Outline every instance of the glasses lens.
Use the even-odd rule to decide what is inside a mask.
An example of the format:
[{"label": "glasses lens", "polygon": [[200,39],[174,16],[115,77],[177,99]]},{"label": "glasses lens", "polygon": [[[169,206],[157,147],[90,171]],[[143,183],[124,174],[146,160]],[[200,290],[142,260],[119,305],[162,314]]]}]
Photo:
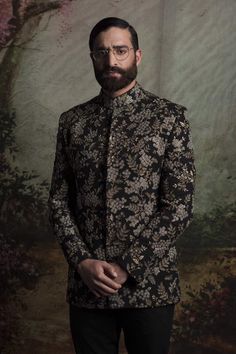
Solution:
[{"label": "glasses lens", "polygon": [[125,60],[128,56],[129,52],[129,48],[125,47],[117,47],[113,49],[114,51],[114,53],[117,59],[120,60]]},{"label": "glasses lens", "polygon": [[[114,54],[118,61],[119,60],[123,60],[127,59],[127,58],[129,54],[129,48],[127,47],[116,47],[112,49],[113,54]],[[108,54],[110,50],[110,49],[105,50],[104,48],[104,50],[100,50],[94,51],[93,50],[92,55],[95,61],[100,61],[104,60],[104,59]]]},{"label": "glasses lens", "polygon": [[94,60],[98,61],[102,60],[105,56],[105,54],[103,50],[97,50],[99,51],[95,51],[92,53]]}]

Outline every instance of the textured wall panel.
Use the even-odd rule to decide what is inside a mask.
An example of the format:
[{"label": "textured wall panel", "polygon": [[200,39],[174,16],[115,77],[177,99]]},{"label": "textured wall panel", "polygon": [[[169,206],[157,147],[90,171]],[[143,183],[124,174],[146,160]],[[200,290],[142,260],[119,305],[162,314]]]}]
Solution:
[{"label": "textured wall panel", "polygon": [[198,180],[196,197],[198,209],[207,210],[215,206],[229,203],[235,201],[235,172],[236,150],[235,143],[236,131],[235,108],[236,90],[236,27],[235,22],[236,4],[234,0],[221,1],[217,0],[199,1],[175,1],[165,0],[163,30],[160,94],[187,106],[189,110],[189,117],[191,122],[196,153],[198,173]]},{"label": "textured wall panel", "polygon": [[45,15],[41,21],[36,35],[28,45],[29,49],[25,51],[15,88],[13,104],[17,112],[17,138],[20,149],[18,164],[35,169],[42,178],[50,179],[55,146],[55,136],[59,114],[70,107],[86,100],[98,93],[99,87],[94,78],[92,65],[89,57],[88,42],[89,33],[94,24],[105,16],[118,16],[126,19],[132,23],[139,33],[141,47],[143,51],[143,61],[139,69],[139,80],[143,86],[157,94],[187,106],[192,129],[197,161],[198,177],[196,200],[196,208],[203,211],[218,204],[232,202],[234,197],[235,183],[235,148],[234,140],[235,134],[235,109],[236,53],[235,49],[236,35],[234,16],[236,9],[236,2],[232,0],[222,1],[218,0],[198,1],[174,0],[156,1],[122,1],[100,2],[90,1],[74,1],[72,16],[67,20],[72,31],[59,43],[59,26],[60,19],[56,16]]}]

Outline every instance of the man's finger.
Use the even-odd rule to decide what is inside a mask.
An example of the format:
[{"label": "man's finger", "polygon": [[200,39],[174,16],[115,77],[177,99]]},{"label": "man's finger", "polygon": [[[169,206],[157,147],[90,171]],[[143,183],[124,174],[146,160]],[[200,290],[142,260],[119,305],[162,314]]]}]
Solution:
[{"label": "man's finger", "polygon": [[119,284],[115,284],[118,285],[118,288],[116,285],[116,288],[113,288],[109,286],[105,285],[105,283],[101,281],[95,280],[94,283],[97,288],[96,289],[97,291],[101,290],[106,292],[110,294],[116,293],[121,286]]},{"label": "man's finger", "polygon": [[100,296],[108,296],[112,294],[107,292],[106,292],[100,289],[98,289],[100,290],[96,292],[100,294]]},{"label": "man's finger", "polygon": [[114,278],[115,277],[117,277],[117,273],[112,265],[108,263],[104,263],[103,266],[104,269],[106,274],[109,275]]},{"label": "man's finger", "polygon": [[97,297],[101,297],[100,293],[95,290],[92,290],[92,291]]},{"label": "man's finger", "polygon": [[121,286],[120,284],[113,280],[109,277],[104,274],[103,274],[98,277],[97,277],[96,281],[99,282],[103,283],[105,285],[110,288],[115,289],[115,290],[120,288]]}]

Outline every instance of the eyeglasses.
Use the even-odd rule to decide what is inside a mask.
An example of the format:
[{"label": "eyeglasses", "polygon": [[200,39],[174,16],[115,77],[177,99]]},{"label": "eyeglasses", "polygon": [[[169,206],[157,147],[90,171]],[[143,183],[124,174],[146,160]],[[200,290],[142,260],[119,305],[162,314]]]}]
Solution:
[{"label": "eyeglasses", "polygon": [[90,52],[90,53],[92,57],[95,61],[102,61],[106,58],[110,51],[111,51],[117,60],[120,61],[127,59],[129,55],[130,50],[135,48],[131,47],[123,46],[113,46],[115,47],[105,49],[101,49],[93,51]]}]

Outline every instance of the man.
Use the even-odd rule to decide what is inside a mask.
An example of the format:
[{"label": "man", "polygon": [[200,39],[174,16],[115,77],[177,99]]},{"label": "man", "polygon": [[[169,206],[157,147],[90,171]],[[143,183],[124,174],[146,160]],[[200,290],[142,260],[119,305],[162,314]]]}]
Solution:
[{"label": "man", "polygon": [[74,107],[60,116],[56,153],[49,202],[51,223],[69,264],[69,271],[67,300],[70,305],[70,325],[76,353],[83,354],[117,354],[121,329],[123,329],[125,342],[129,354],[167,354],[175,305],[180,299],[179,279],[176,264],[175,240],[188,225],[192,215],[192,204],[195,173],[189,126],[185,116],[185,108],[144,90],[136,80],[137,68],[142,58],[136,31],[126,21],[116,18],[105,18],[94,27],[90,35],[90,53],[97,81],[102,86],[99,95],[87,102]]}]

